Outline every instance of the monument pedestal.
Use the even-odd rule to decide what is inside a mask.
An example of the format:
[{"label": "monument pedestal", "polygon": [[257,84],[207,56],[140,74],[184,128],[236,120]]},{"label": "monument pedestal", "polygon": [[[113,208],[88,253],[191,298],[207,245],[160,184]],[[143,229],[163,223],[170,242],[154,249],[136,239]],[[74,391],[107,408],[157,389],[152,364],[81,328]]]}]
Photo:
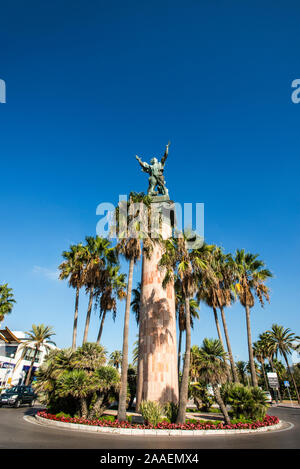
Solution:
[{"label": "monument pedestal", "polygon": [[[176,341],[176,321],[174,284],[170,284],[164,289],[162,285],[165,273],[157,267],[162,255],[162,246],[158,243],[154,243],[150,259],[143,255],[140,318],[138,375],[137,392],[137,408],[142,400],[158,401],[163,404],[170,401],[178,402],[177,348]],[[167,240],[172,234],[172,228],[170,223],[163,221],[161,231],[162,237]],[[173,202],[169,201],[167,205],[172,206]]]}]

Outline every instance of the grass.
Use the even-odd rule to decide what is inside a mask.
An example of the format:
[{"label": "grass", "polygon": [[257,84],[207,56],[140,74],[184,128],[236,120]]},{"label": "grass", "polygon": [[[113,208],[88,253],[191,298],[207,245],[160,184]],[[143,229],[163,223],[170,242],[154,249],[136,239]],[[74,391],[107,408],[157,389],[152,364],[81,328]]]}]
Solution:
[{"label": "grass", "polygon": [[220,414],[221,412],[219,408],[210,408],[207,410],[200,410],[193,408],[189,408],[188,407],[187,412],[192,413],[201,413],[205,412],[209,413]]}]

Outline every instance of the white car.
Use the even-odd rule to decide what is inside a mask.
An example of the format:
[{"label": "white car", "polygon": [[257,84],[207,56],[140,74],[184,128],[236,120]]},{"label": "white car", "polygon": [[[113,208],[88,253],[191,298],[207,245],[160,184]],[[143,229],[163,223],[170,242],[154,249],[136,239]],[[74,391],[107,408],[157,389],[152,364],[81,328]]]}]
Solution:
[{"label": "white car", "polygon": [[272,404],[272,400],[273,400],[271,395],[270,392],[266,391],[265,394],[267,400],[267,404],[268,403]]}]

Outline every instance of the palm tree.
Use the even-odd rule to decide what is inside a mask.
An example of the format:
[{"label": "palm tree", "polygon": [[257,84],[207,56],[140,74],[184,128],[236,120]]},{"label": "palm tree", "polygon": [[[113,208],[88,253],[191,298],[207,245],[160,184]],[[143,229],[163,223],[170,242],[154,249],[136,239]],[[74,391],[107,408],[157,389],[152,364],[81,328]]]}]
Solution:
[{"label": "palm tree", "polygon": [[107,311],[112,311],[112,315],[114,322],[116,317],[117,311],[117,300],[123,300],[126,296],[125,288],[126,286],[125,280],[127,275],[119,273],[120,267],[119,265],[115,266],[108,266],[102,273],[102,278],[100,282],[96,284],[94,296],[95,295],[96,300],[95,307],[99,305],[100,311],[100,320],[101,318],[97,340],[97,344],[99,344],[102,336],[104,324],[106,317]]},{"label": "palm tree", "polygon": [[139,352],[139,342],[137,339],[133,344],[133,360],[132,362],[133,366],[138,366]]},{"label": "palm tree", "polygon": [[[126,223],[126,231],[118,222],[120,217],[117,217],[117,224],[116,231],[119,237],[119,241],[117,247],[118,252],[129,262],[129,268],[127,290],[123,336],[122,360],[121,373],[121,380],[118,409],[118,421],[126,421],[127,378],[128,370],[128,346],[129,320],[131,303],[132,287],[134,266],[141,256],[141,239],[145,238],[145,233],[141,232],[142,228],[139,219],[139,209],[135,210],[135,204],[142,203],[147,207],[149,207],[152,199],[142,194],[135,193],[131,192],[126,208]],[[134,213],[131,212],[133,207]]]},{"label": "palm tree", "polygon": [[111,244],[109,240],[96,236],[97,237],[88,236],[86,239],[85,254],[86,252],[85,267],[85,274],[84,272],[86,290],[89,295],[89,301],[86,319],[83,340],[84,344],[87,340],[89,327],[95,287],[100,286],[103,279],[102,273],[108,264],[116,264],[116,259],[115,250],[111,248]]},{"label": "palm tree", "polygon": [[[181,353],[182,337],[183,333],[186,329],[185,308],[185,304],[181,289],[181,283],[179,279],[175,283],[175,294],[176,314],[178,318],[179,330],[178,353],[178,380],[179,382],[181,359]],[[199,319],[199,313],[198,315],[199,306],[199,302],[193,298],[190,298],[190,317],[191,327],[193,330],[194,324],[194,319]]]},{"label": "palm tree", "polygon": [[263,345],[260,341],[256,341],[258,342],[253,343],[253,352],[254,358],[256,358],[260,363],[264,379],[266,391],[269,388],[266,374],[265,369],[264,362],[266,357],[265,353],[265,349]]},{"label": "palm tree", "polygon": [[238,361],[235,363],[239,376],[240,380],[242,384],[246,385],[248,384],[247,381],[247,363],[243,361]]},{"label": "palm tree", "polygon": [[71,360],[71,364],[72,368],[79,369],[84,369],[88,374],[104,365],[106,361],[106,351],[104,347],[95,343],[86,342],[82,346],[77,349],[76,353],[74,353]]},{"label": "palm tree", "polygon": [[131,302],[131,307],[132,311],[135,315],[135,317],[137,325],[139,324],[140,316],[140,312],[141,292],[141,282],[138,282],[136,288],[132,289],[132,296],[133,298]]},{"label": "palm tree", "polygon": [[254,304],[254,295],[258,297],[261,306],[264,306],[264,299],[269,300],[269,290],[265,283],[268,278],[272,277],[272,273],[267,269],[265,267],[265,263],[261,260],[258,259],[258,255],[254,255],[250,253],[245,253],[244,249],[236,251],[235,258],[231,260],[231,264],[236,274],[237,278],[236,289],[240,302],[245,309],[246,315],[247,334],[248,344],[249,359],[251,370],[252,385],[257,387],[257,378],[255,370],[254,359],[252,345],[252,340],[250,318],[250,311]]},{"label": "palm tree", "polygon": [[[268,360],[270,369],[271,369],[273,373],[276,372],[274,364],[274,358],[276,350],[276,347],[271,339],[269,334],[267,332],[261,333],[258,338],[258,342],[262,345],[261,346],[264,351],[264,355],[267,360]],[[276,397],[276,402],[277,400],[277,391],[278,393],[279,399],[282,400],[280,390],[280,385],[277,390],[274,390]]]},{"label": "palm tree", "polygon": [[287,368],[292,380],[296,393],[298,402],[300,403],[300,399],[299,394],[295,380],[291,369],[289,365],[287,356],[294,350],[296,349],[296,345],[293,343],[300,338],[290,331],[292,330],[288,328],[285,329],[283,326],[276,325],[278,324],[273,324],[271,330],[266,331],[269,335],[270,339],[274,346],[276,356],[277,358],[278,352],[282,355],[286,363]]},{"label": "palm tree", "polygon": [[60,264],[59,269],[61,271],[59,277],[60,280],[67,279],[69,280],[68,285],[76,290],[75,303],[75,307],[73,325],[72,345],[72,349],[75,350],[76,348],[77,327],[78,317],[79,295],[80,290],[83,285],[84,281],[85,251],[83,246],[80,242],[78,245],[70,245],[70,251],[65,251],[61,254],[65,260]]},{"label": "palm tree", "polygon": [[196,345],[195,345],[191,347],[191,352],[190,371],[190,375],[191,383],[189,384],[193,384],[198,381],[199,375],[198,371],[202,356],[201,354],[200,347]]},{"label": "palm tree", "polygon": [[47,350],[51,349],[48,344],[57,345],[53,341],[49,340],[55,334],[51,326],[46,326],[43,324],[37,325],[33,324],[32,329],[28,332],[26,332],[27,336],[27,340],[22,344],[22,348],[30,345],[34,345],[34,353],[26,379],[25,385],[29,385],[33,367],[34,363],[35,363],[38,352],[42,346]]},{"label": "palm tree", "polygon": [[70,396],[74,397],[75,399],[79,399],[81,417],[86,418],[88,417],[88,408],[87,397],[91,394],[92,390],[92,377],[88,375],[87,371],[80,369],[76,369],[69,371],[65,371],[61,376],[58,383],[59,387],[59,395],[63,397]]},{"label": "palm tree", "polygon": [[[197,297],[213,309],[216,326],[219,339],[225,351],[217,313],[217,308],[220,309],[222,321],[226,342],[232,375],[234,382],[238,382],[238,378],[234,362],[232,351],[224,309],[226,306],[230,306],[234,299],[232,292],[234,277],[230,262],[230,255],[224,255],[221,248],[213,245],[213,250],[209,267],[200,278],[199,287]],[[230,380],[230,374],[228,368],[228,375]]]},{"label": "palm tree", "polygon": [[13,306],[16,302],[13,295],[13,291],[10,287],[9,289],[7,282],[6,284],[0,285],[0,323],[4,318],[6,314],[10,314],[13,308]]},{"label": "palm tree", "polygon": [[201,356],[201,360],[199,360],[199,370],[198,368],[199,378],[201,379],[207,384],[211,384],[215,398],[223,414],[226,424],[230,424],[229,416],[225,405],[220,393],[219,386],[227,381],[227,367],[224,358],[226,354],[221,343],[218,339],[209,339],[205,338],[200,350]]},{"label": "palm tree", "polygon": [[198,283],[198,278],[200,271],[207,268],[207,257],[210,252],[209,246],[205,245],[200,249],[190,250],[187,247],[186,237],[179,233],[177,238],[171,238],[165,241],[165,250],[158,265],[165,270],[165,275],[162,284],[165,289],[169,283],[173,283],[175,278],[180,280],[182,295],[184,300],[186,332],[186,344],[183,369],[179,397],[179,406],[177,418],[177,423],[184,423],[186,415],[186,408],[188,397],[188,391],[190,364],[191,338],[191,325],[190,302],[196,292]]},{"label": "palm tree", "polygon": [[118,371],[122,361],[122,352],[118,350],[114,351],[110,354],[110,359],[109,364],[113,366],[114,366]]}]

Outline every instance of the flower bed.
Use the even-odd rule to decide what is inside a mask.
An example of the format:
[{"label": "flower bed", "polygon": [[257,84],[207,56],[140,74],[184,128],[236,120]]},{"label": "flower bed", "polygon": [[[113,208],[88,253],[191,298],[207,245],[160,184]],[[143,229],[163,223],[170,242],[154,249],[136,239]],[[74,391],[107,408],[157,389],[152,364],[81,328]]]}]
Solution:
[{"label": "flower bed", "polygon": [[45,411],[39,411],[38,416],[47,419],[67,423],[81,424],[85,425],[115,428],[134,429],[138,429],[173,430],[228,430],[256,429],[260,428],[275,425],[279,423],[278,417],[274,416],[267,416],[261,421],[257,421],[250,423],[238,423],[227,425],[223,423],[214,424],[210,423],[205,424],[203,423],[195,423],[177,424],[165,422],[161,422],[156,426],[149,425],[133,424],[129,422],[120,422],[117,420],[113,421],[105,420],[89,420],[84,418],[56,416]]}]

